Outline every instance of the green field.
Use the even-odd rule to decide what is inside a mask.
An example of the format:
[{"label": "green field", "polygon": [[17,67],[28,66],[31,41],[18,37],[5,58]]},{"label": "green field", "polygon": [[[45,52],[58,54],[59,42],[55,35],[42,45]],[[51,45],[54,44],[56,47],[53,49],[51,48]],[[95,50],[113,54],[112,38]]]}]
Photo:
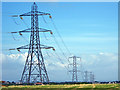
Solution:
[{"label": "green field", "polygon": [[37,90],[35,89],[40,90],[49,89],[50,90],[54,89],[54,90],[58,89],[56,90],[60,89],[58,90],[67,89],[72,90],[77,89],[81,89],[79,88],[84,89],[82,88],[87,89],[94,89],[92,88],[99,90],[97,89],[102,90],[102,89],[113,90],[120,90],[120,84],[66,84],[62,85],[18,85],[14,86],[16,85],[7,86],[3,86],[2,89],[3,90]]}]

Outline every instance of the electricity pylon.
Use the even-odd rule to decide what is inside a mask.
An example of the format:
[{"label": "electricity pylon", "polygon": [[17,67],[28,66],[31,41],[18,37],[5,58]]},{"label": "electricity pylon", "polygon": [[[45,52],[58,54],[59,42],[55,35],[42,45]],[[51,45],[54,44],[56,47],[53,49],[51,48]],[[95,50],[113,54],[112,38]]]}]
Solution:
[{"label": "electricity pylon", "polygon": [[92,82],[93,83],[95,78],[94,77],[94,73],[92,72],[90,72],[90,82]]},{"label": "electricity pylon", "polygon": [[87,82],[88,82],[88,71],[84,71],[84,81]]},{"label": "electricity pylon", "polygon": [[69,60],[70,63],[70,59],[71,58],[73,62],[70,64],[68,65],[72,65],[72,67],[73,69],[68,72],[72,72],[72,82],[78,82],[77,72],[79,72],[81,71],[77,69],[77,65],[79,65],[77,62],[77,61],[79,58],[81,62],[81,58],[79,57],[73,56],[73,57],[69,57],[68,61]]},{"label": "electricity pylon", "polygon": [[94,73],[93,72],[85,71],[84,72],[84,81],[87,82],[94,82],[95,77],[94,79]]},{"label": "electricity pylon", "polygon": [[18,34],[23,35],[21,34],[25,32],[29,32],[31,33],[30,38],[30,44],[20,47],[11,49],[8,50],[13,50],[18,49],[16,50],[20,51],[20,49],[29,49],[28,52],[27,58],[25,64],[21,79],[21,82],[24,83],[28,83],[43,82],[49,82],[49,79],[45,65],[44,60],[41,49],[49,49],[53,48],[51,49],[56,50],[52,47],[49,47],[41,44],[40,41],[39,32],[50,32],[52,34],[51,30],[47,30],[42,28],[39,28],[38,20],[38,16],[46,15],[50,15],[49,16],[51,19],[51,15],[48,13],[40,12],[37,10],[38,8],[35,2],[33,3],[35,4],[33,4],[30,12],[24,14],[18,15],[14,15],[11,17],[21,17],[19,18],[23,19],[22,16],[31,16],[31,28],[26,29],[21,31],[15,32],[10,32],[13,33],[20,33]]}]

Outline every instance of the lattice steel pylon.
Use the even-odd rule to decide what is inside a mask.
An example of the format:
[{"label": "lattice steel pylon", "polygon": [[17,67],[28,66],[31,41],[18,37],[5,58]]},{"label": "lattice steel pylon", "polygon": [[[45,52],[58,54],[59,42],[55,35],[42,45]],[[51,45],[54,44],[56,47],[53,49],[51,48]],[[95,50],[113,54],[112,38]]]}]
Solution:
[{"label": "lattice steel pylon", "polygon": [[18,17],[18,16],[22,19],[23,19],[22,16],[31,16],[31,28],[26,29],[18,32],[10,32],[13,33],[20,33],[18,34],[23,35],[21,34],[25,32],[29,32],[31,33],[30,38],[30,44],[28,45],[23,46],[18,48],[10,49],[8,50],[13,50],[17,49],[19,51],[21,49],[29,49],[28,52],[27,58],[25,64],[21,79],[21,82],[24,83],[28,83],[43,82],[49,82],[49,79],[45,65],[44,60],[41,49],[48,49],[52,48],[54,51],[54,48],[52,47],[48,47],[44,45],[41,45],[40,41],[39,32],[50,32],[52,34],[51,30],[47,30],[45,29],[39,28],[38,20],[38,16],[45,15],[49,15],[50,19],[51,17],[52,16],[48,13],[40,12],[37,10],[38,8],[35,2],[34,2],[33,6],[32,4],[31,12],[25,13],[26,14],[16,15],[11,16],[14,17]]},{"label": "lattice steel pylon", "polygon": [[[80,57],[72,56],[74,57],[69,57],[68,61],[69,60],[71,59],[69,58],[72,58],[73,62],[70,64],[68,65],[72,65],[72,67],[73,69],[68,72],[72,72],[72,82],[78,82],[77,72],[79,72],[81,71],[77,69],[78,62],[77,64],[78,57],[81,61],[81,58]],[[69,61],[69,62],[70,62],[71,61]]]},{"label": "lattice steel pylon", "polygon": [[84,81],[87,82],[88,82],[88,74],[89,72],[88,71],[84,71]]},{"label": "lattice steel pylon", "polygon": [[95,78],[94,77],[94,73],[92,72],[90,72],[90,82],[92,82],[93,83]]}]

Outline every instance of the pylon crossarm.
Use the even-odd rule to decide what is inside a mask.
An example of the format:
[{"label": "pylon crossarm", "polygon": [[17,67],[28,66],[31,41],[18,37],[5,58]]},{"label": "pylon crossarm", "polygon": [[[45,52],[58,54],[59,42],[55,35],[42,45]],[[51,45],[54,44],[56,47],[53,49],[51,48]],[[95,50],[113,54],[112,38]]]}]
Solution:
[{"label": "pylon crossarm", "polygon": [[44,14],[37,14],[38,16],[45,15],[51,15],[47,13],[42,13]]},{"label": "pylon crossarm", "polygon": [[50,32],[50,34],[52,34],[54,33],[50,30],[45,29],[41,28],[38,28],[41,30],[38,32]]},{"label": "pylon crossarm", "polygon": [[53,49],[55,51],[54,47],[41,47],[41,49]]},{"label": "pylon crossarm", "polygon": [[[26,46],[22,46],[17,48],[8,49],[11,50],[18,50],[20,53],[20,49],[29,49],[29,45],[24,45]],[[54,47],[50,47],[42,45],[41,46],[40,48],[43,49],[53,49],[55,51]],[[33,49],[37,49],[39,48],[35,48]]]},{"label": "pylon crossarm", "polygon": [[72,58],[74,57],[70,57],[68,58]]},{"label": "pylon crossarm", "polygon": [[41,45],[43,44],[39,45],[41,46],[41,49],[53,49],[54,52],[55,50],[55,48],[53,47],[49,47],[45,45]]},{"label": "pylon crossarm", "polygon": [[9,17],[19,17],[19,15],[12,15]]},{"label": "pylon crossarm", "polygon": [[47,15],[51,16],[51,14],[49,13],[39,12],[38,10],[38,15]]},{"label": "pylon crossarm", "polygon": [[29,13],[25,13],[20,15],[11,15],[11,17],[16,17],[27,16],[31,16],[31,12],[27,12]]},{"label": "pylon crossarm", "polygon": [[[29,13],[25,13],[20,15],[11,15],[11,17],[19,17],[26,16],[30,16],[35,15],[31,13],[33,12],[27,12]],[[36,11],[38,16],[44,15],[48,15],[51,16],[50,13],[47,13]]]},{"label": "pylon crossarm", "polygon": [[50,13],[48,13],[37,11],[39,14],[43,14],[50,15]]},{"label": "pylon crossarm", "polygon": [[10,33],[16,33],[27,32],[32,32],[27,30],[32,30],[29,28],[24,30],[13,32],[7,32]]},{"label": "pylon crossarm", "polygon": [[80,57],[75,57],[78,58],[82,58]]},{"label": "pylon crossarm", "polygon": [[[13,32],[7,32],[10,33],[20,33],[18,34],[22,35],[22,33],[30,32],[34,32],[30,30],[32,29],[30,28],[24,30]],[[54,33],[50,30],[45,29],[41,28],[38,29],[41,29],[37,32],[51,32],[49,33],[52,34]],[[36,32],[38,31],[34,31],[35,32]]]},{"label": "pylon crossarm", "polygon": [[26,13],[19,15],[20,17],[23,16],[31,16],[32,14],[32,12],[27,12],[29,13]]},{"label": "pylon crossarm", "polygon": [[73,70],[69,70],[68,72],[73,72]]},{"label": "pylon crossarm", "polygon": [[[73,72],[73,70],[69,70],[68,72]],[[82,72],[79,70],[77,70],[77,72]]]},{"label": "pylon crossarm", "polygon": [[17,48],[8,49],[11,50],[18,50],[20,53],[20,49],[30,49],[28,47],[30,46],[28,45],[24,45],[26,46],[22,46]]},{"label": "pylon crossarm", "polygon": [[[35,13],[39,16],[44,15],[48,15],[51,16],[49,15],[51,14],[42,12],[36,11],[33,12],[37,12]],[[30,16],[34,15],[32,10],[31,12],[29,12],[24,14],[18,15],[21,16]]]}]

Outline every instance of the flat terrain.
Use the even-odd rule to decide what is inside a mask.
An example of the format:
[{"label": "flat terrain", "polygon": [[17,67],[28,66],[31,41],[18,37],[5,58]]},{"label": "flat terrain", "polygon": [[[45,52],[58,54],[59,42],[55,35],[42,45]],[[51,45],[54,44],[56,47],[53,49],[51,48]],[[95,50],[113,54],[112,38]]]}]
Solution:
[{"label": "flat terrain", "polygon": [[86,89],[92,89],[93,88],[99,90],[97,89],[102,90],[104,89],[107,90],[105,89],[110,90],[120,90],[120,84],[66,84],[62,85],[16,85],[6,86],[2,86],[2,90],[34,90],[38,89],[36,90],[40,89],[38,90],[50,89],[48,90],[56,89],[54,90],[58,89],[56,90],[61,89],[59,90],[65,89],[69,89],[70,90],[83,88]]}]

